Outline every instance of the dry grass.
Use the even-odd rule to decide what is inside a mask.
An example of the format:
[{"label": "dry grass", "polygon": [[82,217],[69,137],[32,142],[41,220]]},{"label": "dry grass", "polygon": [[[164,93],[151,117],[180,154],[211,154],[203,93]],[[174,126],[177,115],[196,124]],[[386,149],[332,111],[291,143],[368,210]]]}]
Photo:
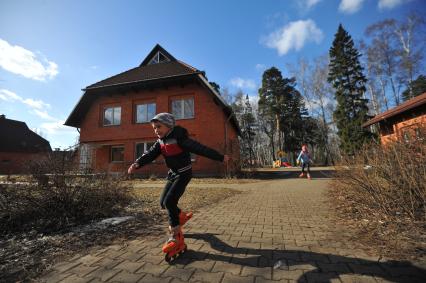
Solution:
[{"label": "dry grass", "polygon": [[[113,244],[122,243],[130,239],[150,235],[163,235],[167,226],[166,210],[160,210],[159,199],[162,189],[158,187],[158,182],[143,182],[145,186],[137,186],[140,182],[132,181],[136,188],[132,188],[133,202],[113,216],[133,216],[134,218],[118,225],[108,226],[101,229],[91,228],[90,223],[72,227],[49,234],[43,234],[34,230],[24,232],[7,234],[0,237],[0,282],[30,281],[52,265],[55,260],[71,257],[77,253],[86,253],[92,249],[96,249]],[[179,204],[183,209],[195,211],[207,205],[211,205],[241,192],[227,188],[225,182],[223,187],[208,187],[208,182],[204,188],[188,187]],[[211,179],[210,183],[221,184],[221,179],[215,180]],[[129,181],[123,181],[125,187],[129,187]]]},{"label": "dry grass", "polygon": [[345,158],[333,181],[333,189],[331,193],[332,201],[335,205],[338,217],[348,226],[354,229],[356,239],[371,247],[377,247],[377,251],[384,256],[400,258],[419,258],[426,257],[426,147],[425,140],[419,140],[408,143],[396,143],[383,147],[376,145],[371,145],[367,147],[354,158]]}]

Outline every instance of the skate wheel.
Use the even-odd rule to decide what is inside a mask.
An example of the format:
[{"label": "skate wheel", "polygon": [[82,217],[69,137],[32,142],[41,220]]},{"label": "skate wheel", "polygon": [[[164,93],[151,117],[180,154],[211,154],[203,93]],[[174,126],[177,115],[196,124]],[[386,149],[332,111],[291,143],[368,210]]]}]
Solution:
[{"label": "skate wheel", "polygon": [[167,254],[165,254],[165,258],[164,258],[167,263],[171,263],[170,262],[172,258]]}]

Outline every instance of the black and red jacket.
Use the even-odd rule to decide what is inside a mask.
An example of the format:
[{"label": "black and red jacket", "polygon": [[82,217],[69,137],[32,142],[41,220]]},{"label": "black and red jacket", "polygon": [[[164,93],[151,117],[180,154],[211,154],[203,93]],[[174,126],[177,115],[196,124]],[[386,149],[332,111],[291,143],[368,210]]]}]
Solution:
[{"label": "black and red jacket", "polygon": [[191,159],[190,154],[191,152],[217,161],[223,161],[224,156],[215,150],[201,144],[196,141],[189,138],[188,135],[188,131],[184,128],[176,125],[165,137],[156,141],[153,146],[138,158],[135,162],[141,166],[148,164],[157,158],[161,154],[164,156],[166,164],[173,172],[180,173],[191,169]]}]

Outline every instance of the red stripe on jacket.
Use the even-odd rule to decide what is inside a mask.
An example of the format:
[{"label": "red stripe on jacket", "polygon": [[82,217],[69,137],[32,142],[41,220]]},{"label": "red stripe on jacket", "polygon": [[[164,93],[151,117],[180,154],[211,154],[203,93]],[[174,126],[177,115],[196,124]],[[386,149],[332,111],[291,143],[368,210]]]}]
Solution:
[{"label": "red stripe on jacket", "polygon": [[164,156],[171,156],[179,154],[183,152],[182,148],[177,144],[161,144],[160,147],[161,147],[161,151]]}]

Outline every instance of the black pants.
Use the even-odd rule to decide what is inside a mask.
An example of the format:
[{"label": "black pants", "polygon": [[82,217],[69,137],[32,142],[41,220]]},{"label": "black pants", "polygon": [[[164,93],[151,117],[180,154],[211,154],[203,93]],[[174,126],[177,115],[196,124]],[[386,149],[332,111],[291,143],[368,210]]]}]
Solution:
[{"label": "black pants", "polygon": [[307,168],[307,173],[310,174],[310,166],[309,162],[307,163],[302,163],[302,172],[303,174],[306,166]]},{"label": "black pants", "polygon": [[192,177],[192,170],[189,170],[179,174],[169,171],[167,179],[168,179],[161,196],[160,200],[160,204],[163,209],[167,209],[168,215],[168,220],[171,227],[179,226],[179,216],[180,210],[177,205],[180,198],[183,194],[186,188]]}]

